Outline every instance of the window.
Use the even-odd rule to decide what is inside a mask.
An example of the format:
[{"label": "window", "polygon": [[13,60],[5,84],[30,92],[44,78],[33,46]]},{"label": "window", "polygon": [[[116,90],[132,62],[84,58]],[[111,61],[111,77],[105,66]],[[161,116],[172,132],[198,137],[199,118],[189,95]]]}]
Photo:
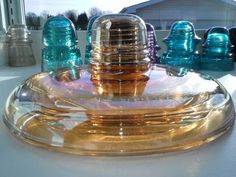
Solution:
[{"label": "window", "polygon": [[[182,19],[194,22],[195,29],[207,29],[213,26],[223,26],[230,27],[236,25],[236,1],[232,0],[217,0],[219,1],[211,0],[202,0],[194,1],[196,0],[160,1],[134,0],[125,1],[127,0],[115,1],[106,0],[96,1],[97,0],[78,1],[70,0],[64,1],[50,0],[52,1],[44,0],[19,0],[15,1],[9,0],[1,0],[1,14],[2,28],[6,29],[8,25],[16,23],[25,23],[25,13],[26,15],[26,22],[30,29],[41,29],[48,17],[55,15],[64,15],[70,18],[78,29],[85,29],[83,24],[78,24],[78,17],[85,16],[88,18],[93,15],[108,13],[118,13],[118,12],[135,14],[148,21],[152,21],[154,26],[160,29],[170,28],[168,27],[172,26],[168,23],[167,25],[158,25],[166,22],[173,21],[176,19]],[[87,23],[86,19],[83,23]]]},{"label": "window", "polygon": [[99,1],[95,0],[79,1],[69,0],[65,1],[51,0],[50,1],[46,0],[25,0],[26,18],[26,22],[29,29],[34,30],[42,29],[45,22],[49,17],[57,15],[64,15],[70,19],[78,30],[86,30],[87,25],[88,21],[91,16],[100,15],[110,13],[119,13],[123,8],[128,6],[146,1],[147,0],[132,0],[126,1],[128,0],[115,1],[105,0],[101,0]]}]

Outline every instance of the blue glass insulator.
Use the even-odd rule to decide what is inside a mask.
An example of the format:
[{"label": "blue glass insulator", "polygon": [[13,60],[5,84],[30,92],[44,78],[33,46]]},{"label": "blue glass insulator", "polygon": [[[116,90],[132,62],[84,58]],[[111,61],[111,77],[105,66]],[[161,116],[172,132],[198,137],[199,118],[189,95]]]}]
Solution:
[{"label": "blue glass insulator", "polygon": [[236,27],[233,27],[229,29],[230,39],[231,42],[233,46],[232,52],[233,54],[234,61],[236,61]]},{"label": "blue glass insulator", "polygon": [[80,51],[77,45],[78,41],[77,33],[76,32],[73,24],[70,20],[63,16],[57,16],[49,19],[48,20],[45,24],[43,30],[43,41],[44,47],[42,51],[42,71],[54,71],[58,69],[66,68],[70,68],[79,66],[82,64],[81,59]]},{"label": "blue glass insulator", "polygon": [[206,30],[204,34],[204,38],[202,43],[204,44],[210,31],[211,31],[211,33],[217,32],[218,33],[228,33],[226,28],[224,27],[220,27],[216,26],[218,27],[212,27]]},{"label": "blue glass insulator", "polygon": [[199,67],[200,58],[197,50],[196,49],[197,46],[200,41],[200,38],[196,35],[195,30],[193,24],[187,21],[176,21],[172,26],[169,34],[167,38],[164,39],[164,41],[167,45],[167,52],[164,53],[161,59],[161,63],[173,66],[176,66],[189,68],[198,69]]},{"label": "blue glass insulator", "polygon": [[148,55],[152,63],[160,63],[160,58],[158,54],[158,50],[162,49],[157,45],[157,40],[155,30],[153,26],[151,24],[147,23],[146,24],[147,32],[148,46],[147,44],[149,54]]},{"label": "blue glass insulator", "polygon": [[221,27],[222,28],[217,27],[211,29],[208,34],[205,42],[203,45],[203,49],[201,61],[201,69],[211,70],[224,71],[228,71],[233,70],[234,66],[233,64],[232,53],[232,45],[230,41],[228,29]]},{"label": "blue glass insulator", "polygon": [[87,42],[85,54],[85,59],[84,64],[87,64],[85,65],[89,64],[91,56],[92,46],[91,40],[92,32],[92,26],[94,22],[99,16],[93,16],[89,21],[87,28]]}]

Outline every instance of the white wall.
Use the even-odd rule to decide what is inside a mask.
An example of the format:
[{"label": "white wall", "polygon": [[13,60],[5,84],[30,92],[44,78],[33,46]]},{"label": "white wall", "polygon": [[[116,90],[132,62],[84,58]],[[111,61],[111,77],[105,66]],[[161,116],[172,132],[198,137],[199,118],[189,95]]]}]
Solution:
[{"label": "white wall", "polygon": [[219,0],[167,0],[162,2],[161,2],[154,5],[141,8],[137,10],[136,14],[142,18],[147,22],[151,23],[156,26],[160,23],[164,23],[170,26],[174,21],[179,20],[188,20],[194,23],[196,29],[205,29],[214,26],[229,26],[236,25],[236,7],[227,3],[225,3]]}]

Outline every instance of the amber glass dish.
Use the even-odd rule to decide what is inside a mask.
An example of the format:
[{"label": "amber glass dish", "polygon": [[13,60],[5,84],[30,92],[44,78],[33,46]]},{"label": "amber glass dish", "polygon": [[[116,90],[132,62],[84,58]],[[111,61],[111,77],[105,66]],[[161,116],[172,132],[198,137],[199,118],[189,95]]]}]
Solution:
[{"label": "amber glass dish", "polygon": [[193,72],[188,72],[184,75],[178,76],[179,70],[154,66],[134,80],[112,81],[114,80],[104,82],[96,80],[91,81],[91,74],[84,70],[60,71],[51,77],[49,73],[43,73],[33,76],[15,89],[8,99],[6,106],[4,118],[5,122],[14,134],[26,141],[47,148],[73,153],[92,155],[124,155],[158,153],[187,149],[206,143],[216,138],[227,130],[232,125],[234,118],[234,107],[230,96],[220,84],[209,76],[203,76]]}]

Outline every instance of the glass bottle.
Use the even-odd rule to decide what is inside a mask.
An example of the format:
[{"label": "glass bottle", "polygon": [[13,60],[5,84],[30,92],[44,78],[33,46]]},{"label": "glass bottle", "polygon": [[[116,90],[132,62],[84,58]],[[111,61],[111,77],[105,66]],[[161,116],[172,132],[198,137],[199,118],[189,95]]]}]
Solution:
[{"label": "glass bottle", "polygon": [[8,50],[8,64],[15,67],[30,66],[36,64],[36,63],[32,48],[32,41],[30,38],[31,33],[30,32],[25,25],[10,25],[8,29],[7,35],[8,39],[7,38]]}]

